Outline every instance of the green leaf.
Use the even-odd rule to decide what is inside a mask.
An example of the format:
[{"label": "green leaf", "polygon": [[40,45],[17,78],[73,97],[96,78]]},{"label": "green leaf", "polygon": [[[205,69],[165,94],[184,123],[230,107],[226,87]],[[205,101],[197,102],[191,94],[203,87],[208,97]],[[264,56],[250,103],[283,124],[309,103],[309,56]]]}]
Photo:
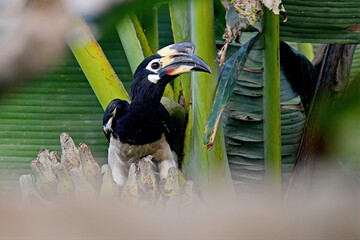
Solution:
[{"label": "green leaf", "polygon": [[106,163],[108,142],[104,136],[101,128],[102,122],[103,110],[79,65],[70,51],[67,51],[65,59],[61,60],[61,64],[50,69],[47,73],[37,77],[25,85],[17,87],[6,93],[1,95],[0,102],[0,129],[2,136],[0,140],[0,194],[10,193],[19,191],[18,185],[20,175],[30,173],[30,162],[36,158],[37,154],[41,149],[46,148],[52,151],[61,151],[59,137],[62,132],[68,132],[73,136],[75,143],[86,142],[94,154],[95,159],[100,163]]},{"label": "green leaf", "polygon": [[280,23],[280,36],[282,41],[298,42],[321,43],[336,43],[341,44],[360,43],[360,33],[355,31],[351,31],[351,27],[360,23],[360,5],[358,0],[346,0],[342,1],[334,0],[325,1],[311,0],[304,1],[298,0],[284,0],[283,4],[286,10],[288,17],[288,21]]},{"label": "green leaf", "polygon": [[214,23],[215,31],[215,36],[216,40],[220,40],[224,39],[222,38],[224,31],[224,30],[226,27],[226,19],[225,21],[226,10],[223,4],[222,5],[222,0],[214,0],[214,15],[215,19]]},{"label": "green leaf", "polygon": [[221,71],[219,78],[219,82],[216,93],[213,105],[212,110],[206,124],[206,128],[204,142],[209,148],[213,146],[215,135],[221,114],[223,109],[229,100],[231,94],[235,86],[239,72],[243,67],[247,58],[249,52],[255,42],[259,38],[260,34],[258,34],[255,36],[245,44],[230,58],[226,62],[224,66]]},{"label": "green leaf", "polygon": [[159,39],[158,18],[158,9],[154,8],[148,11],[143,11],[141,15],[141,24],[144,30],[144,32],[148,41],[149,45],[153,52],[157,51],[159,48]]},{"label": "green leaf", "polygon": [[[264,51],[263,40],[261,37],[253,46],[249,53],[241,72],[234,75],[232,81],[236,81],[231,93],[230,98],[223,111],[222,122],[225,137],[227,154],[232,178],[235,186],[244,186],[244,183],[252,183],[264,180],[264,124],[263,105],[264,86],[263,73],[264,65],[263,61],[264,57]],[[287,181],[293,168],[297,151],[302,134],[305,121],[305,115],[303,111],[299,106],[300,102],[300,98],[293,88],[282,69],[280,75],[281,126],[281,142],[282,174],[283,182]],[[225,70],[222,70],[220,77],[222,80]],[[307,59],[298,53],[297,57]],[[227,61],[233,61],[230,57]],[[217,94],[221,93],[218,89]]]},{"label": "green leaf", "polygon": [[353,81],[360,73],[360,49],[359,45],[358,45],[355,51],[351,68],[350,73],[349,86]]},{"label": "green leaf", "polygon": [[235,25],[239,22],[244,21],[242,22],[247,22],[246,20],[242,19],[240,19],[239,14],[234,7],[231,7],[226,13],[225,18],[227,22],[227,25],[231,28],[235,27]]}]

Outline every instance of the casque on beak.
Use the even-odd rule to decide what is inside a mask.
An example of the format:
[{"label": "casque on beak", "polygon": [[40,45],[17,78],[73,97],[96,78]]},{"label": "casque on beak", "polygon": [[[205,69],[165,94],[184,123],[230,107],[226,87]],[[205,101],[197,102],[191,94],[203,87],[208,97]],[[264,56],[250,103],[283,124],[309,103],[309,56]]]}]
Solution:
[{"label": "casque on beak", "polygon": [[184,42],[182,43],[174,44],[161,49],[157,52],[161,57],[160,61],[162,70],[161,69],[160,77],[167,75],[172,75],[170,76],[178,75],[189,72],[194,71],[200,71],[204,72],[211,73],[210,67],[206,63],[206,62],[196,55],[194,53],[195,45],[189,42]]}]

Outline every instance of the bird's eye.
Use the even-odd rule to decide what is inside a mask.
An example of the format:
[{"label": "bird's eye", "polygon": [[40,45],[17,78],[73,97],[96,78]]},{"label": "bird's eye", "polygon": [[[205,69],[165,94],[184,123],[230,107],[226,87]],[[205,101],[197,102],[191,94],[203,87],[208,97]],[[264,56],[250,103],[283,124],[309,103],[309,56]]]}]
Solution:
[{"label": "bird's eye", "polygon": [[155,70],[159,68],[160,66],[161,65],[157,62],[155,62],[151,64],[151,68]]}]

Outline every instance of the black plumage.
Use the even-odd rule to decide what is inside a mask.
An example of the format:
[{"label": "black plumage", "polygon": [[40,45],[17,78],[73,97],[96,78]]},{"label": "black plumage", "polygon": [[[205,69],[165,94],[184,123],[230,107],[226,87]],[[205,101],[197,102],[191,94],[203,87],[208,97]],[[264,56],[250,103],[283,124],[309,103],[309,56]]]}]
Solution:
[{"label": "black plumage", "polygon": [[280,66],[286,77],[289,81],[291,85],[295,92],[299,94],[304,107],[306,113],[308,113],[312,98],[313,98],[317,81],[318,76],[318,72],[309,60],[303,55],[299,52],[295,50],[286,43],[281,41],[280,44]]},{"label": "black plumage", "polygon": [[111,127],[112,131],[104,132],[110,142],[110,135],[122,142],[134,145],[142,145],[150,143],[160,139],[163,132],[172,149],[173,125],[169,114],[165,108],[160,102],[164,90],[167,83],[172,80],[175,76],[167,76],[163,81],[158,84],[154,84],[147,80],[146,78],[150,72],[144,68],[149,62],[155,58],[161,58],[157,54],[143,61],[136,70],[131,88],[131,104],[130,104],[123,100],[117,99],[112,100],[106,109],[103,120],[103,125],[105,125],[111,117],[115,109],[115,117],[112,120]]}]

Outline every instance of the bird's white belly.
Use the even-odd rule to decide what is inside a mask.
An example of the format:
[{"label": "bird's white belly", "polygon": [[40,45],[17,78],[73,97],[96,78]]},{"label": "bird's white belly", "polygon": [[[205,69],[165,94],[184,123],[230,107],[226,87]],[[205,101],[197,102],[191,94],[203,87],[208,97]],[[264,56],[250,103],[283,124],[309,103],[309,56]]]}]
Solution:
[{"label": "bird's white belly", "polygon": [[128,171],[131,164],[144,157],[150,155],[154,157],[154,160],[158,162],[158,170],[160,179],[165,179],[167,175],[170,168],[176,168],[177,166],[174,160],[172,151],[169,145],[166,140],[164,133],[161,138],[155,142],[149,144],[141,145],[132,145],[125,143],[120,142],[118,139],[110,138],[110,142],[108,156],[108,163],[112,170],[113,177],[118,186],[123,186],[125,183],[128,175]]},{"label": "bird's white belly", "polygon": [[169,145],[166,140],[164,133],[161,138],[155,142],[143,145],[131,145],[127,143],[124,143],[112,137],[111,136],[109,148],[113,148],[113,149],[123,162],[128,166],[139,159],[148,155],[152,155],[156,161],[168,160],[173,159],[173,155]]}]

